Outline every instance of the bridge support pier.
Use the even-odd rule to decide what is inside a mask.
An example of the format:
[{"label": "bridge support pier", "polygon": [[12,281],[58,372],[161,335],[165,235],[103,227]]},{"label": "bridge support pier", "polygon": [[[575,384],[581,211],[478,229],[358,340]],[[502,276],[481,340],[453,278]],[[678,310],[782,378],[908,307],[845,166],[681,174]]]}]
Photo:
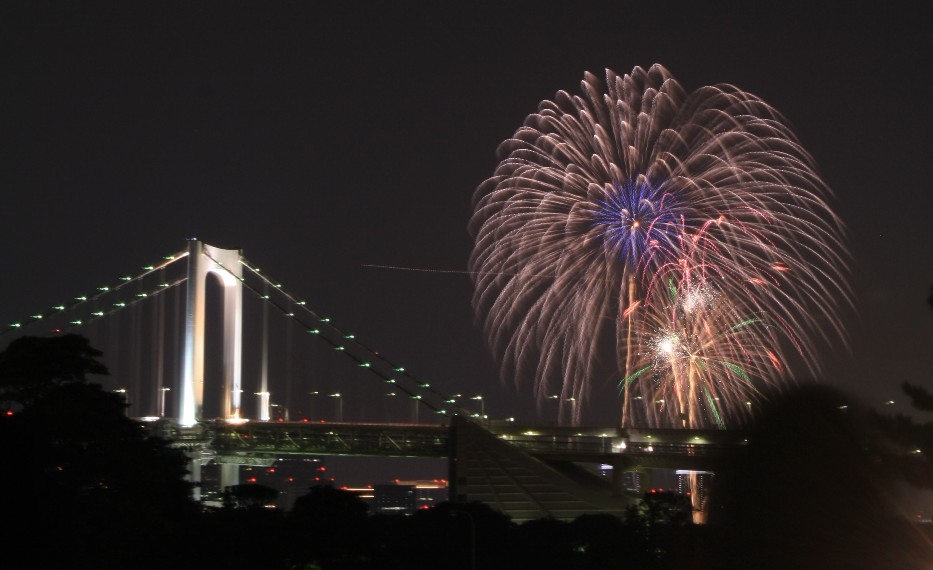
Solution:
[{"label": "bridge support pier", "polygon": [[199,503],[201,499],[201,486],[200,486],[202,478],[201,470],[200,453],[198,453],[194,456],[188,453],[189,461],[189,473],[186,479],[195,485],[192,489],[192,498]]},{"label": "bridge support pier", "polygon": [[230,487],[239,485],[240,481],[240,465],[232,463],[220,463],[220,483],[221,489],[225,490]]}]

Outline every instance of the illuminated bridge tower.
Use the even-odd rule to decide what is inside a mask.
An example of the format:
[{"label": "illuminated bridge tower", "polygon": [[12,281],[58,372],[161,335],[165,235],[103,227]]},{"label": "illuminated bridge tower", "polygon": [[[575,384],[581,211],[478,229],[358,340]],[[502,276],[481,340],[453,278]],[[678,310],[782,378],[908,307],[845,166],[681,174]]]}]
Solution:
[{"label": "illuminated bridge tower", "polygon": [[204,375],[205,369],[205,325],[207,277],[212,273],[218,277],[223,288],[223,369],[222,388],[223,400],[222,415],[226,418],[240,418],[241,408],[242,339],[242,279],[241,250],[220,249],[193,239],[188,242],[188,258],[185,324],[178,417],[179,425],[186,427],[193,426],[203,418]]}]

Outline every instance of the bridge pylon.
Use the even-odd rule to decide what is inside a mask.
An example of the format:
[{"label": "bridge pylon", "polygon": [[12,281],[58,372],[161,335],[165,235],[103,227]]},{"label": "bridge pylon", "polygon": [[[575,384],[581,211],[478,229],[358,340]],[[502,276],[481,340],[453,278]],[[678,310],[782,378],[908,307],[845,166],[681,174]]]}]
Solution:
[{"label": "bridge pylon", "polygon": [[181,426],[190,427],[203,419],[203,407],[204,391],[207,278],[210,273],[218,277],[223,288],[223,371],[222,386],[223,402],[222,415],[227,418],[241,418],[241,400],[243,301],[241,250],[233,249],[223,249],[205,244],[193,238],[188,243],[187,286],[180,394],[177,417]]}]

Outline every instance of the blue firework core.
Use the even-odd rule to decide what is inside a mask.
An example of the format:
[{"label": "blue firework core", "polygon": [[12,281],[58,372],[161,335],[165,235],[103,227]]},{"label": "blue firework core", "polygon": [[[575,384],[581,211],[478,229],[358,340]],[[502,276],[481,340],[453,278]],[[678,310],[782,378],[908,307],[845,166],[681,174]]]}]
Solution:
[{"label": "blue firework core", "polygon": [[611,188],[602,199],[595,200],[593,227],[603,238],[604,250],[628,268],[634,268],[642,264],[649,250],[660,248],[664,250],[670,248],[678,226],[675,200],[671,194],[665,193],[643,177],[623,182],[614,181]]}]

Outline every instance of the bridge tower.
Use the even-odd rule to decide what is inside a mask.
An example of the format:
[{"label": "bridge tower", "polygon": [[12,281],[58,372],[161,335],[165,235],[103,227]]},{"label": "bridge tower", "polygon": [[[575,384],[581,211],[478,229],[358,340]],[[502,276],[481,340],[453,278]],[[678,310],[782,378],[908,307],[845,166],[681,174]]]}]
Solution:
[{"label": "bridge tower", "polygon": [[242,279],[241,250],[223,249],[205,244],[192,238],[188,243],[187,287],[180,394],[177,417],[180,426],[191,427],[203,418],[204,373],[205,369],[205,325],[207,277],[211,273],[218,277],[223,288],[223,368],[222,391],[224,398],[222,412],[226,418],[239,419],[241,411],[242,335]]}]

